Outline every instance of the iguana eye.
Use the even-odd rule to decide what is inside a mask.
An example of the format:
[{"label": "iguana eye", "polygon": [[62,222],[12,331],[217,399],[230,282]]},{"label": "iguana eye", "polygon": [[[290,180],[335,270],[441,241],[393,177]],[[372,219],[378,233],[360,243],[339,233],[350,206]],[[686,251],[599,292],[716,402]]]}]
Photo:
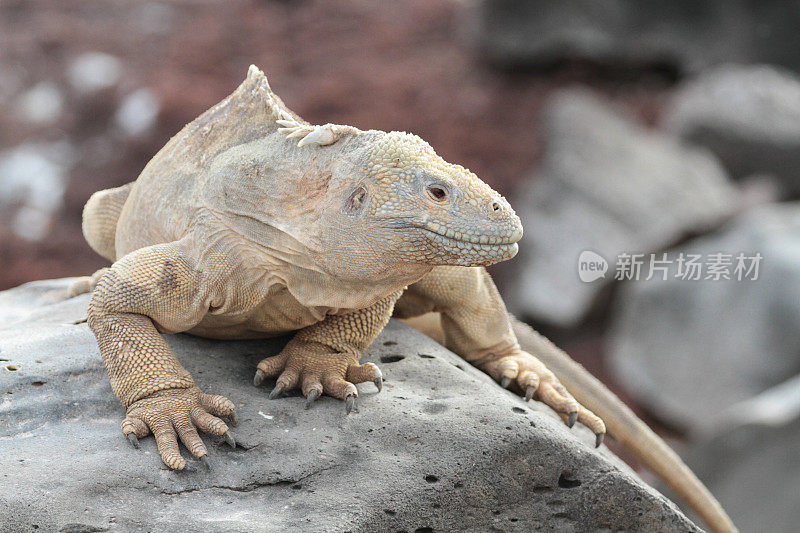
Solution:
[{"label": "iguana eye", "polygon": [[351,212],[355,212],[359,210],[363,205],[366,198],[367,192],[363,187],[358,187],[350,196],[346,204],[346,209]]},{"label": "iguana eye", "polygon": [[448,196],[448,190],[444,185],[440,184],[429,184],[426,189],[429,196],[434,200],[438,202],[442,202],[446,200]]}]

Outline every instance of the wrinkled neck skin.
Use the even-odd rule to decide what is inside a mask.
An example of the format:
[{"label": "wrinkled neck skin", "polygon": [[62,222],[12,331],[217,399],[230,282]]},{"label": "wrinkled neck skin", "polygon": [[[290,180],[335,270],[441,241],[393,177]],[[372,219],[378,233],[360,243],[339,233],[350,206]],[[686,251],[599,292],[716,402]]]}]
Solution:
[{"label": "wrinkled neck skin", "polygon": [[213,214],[227,238],[241,239],[248,252],[244,267],[252,271],[269,271],[269,275],[261,277],[285,284],[293,297],[305,306],[350,309],[364,308],[418,280],[431,270],[431,265],[401,262],[380,238],[385,231],[367,217],[349,215],[344,208],[345,202],[363,179],[368,149],[368,135],[343,140],[331,146],[296,147],[277,132],[265,137],[230,149],[219,155],[211,165],[198,190],[197,207]]}]

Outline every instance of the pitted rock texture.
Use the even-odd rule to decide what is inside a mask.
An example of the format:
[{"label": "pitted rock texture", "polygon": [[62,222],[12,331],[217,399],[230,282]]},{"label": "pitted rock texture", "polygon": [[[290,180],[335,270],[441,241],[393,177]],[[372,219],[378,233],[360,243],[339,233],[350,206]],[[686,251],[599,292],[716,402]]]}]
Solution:
[{"label": "pitted rock texture", "polygon": [[380,364],[386,381],[379,395],[371,385],[361,387],[357,413],[346,416],[343,403],[324,396],[306,411],[299,395],[268,401],[268,388],[252,387],[255,364],[264,356],[277,353],[287,339],[248,341],[213,341],[185,335],[167,336],[170,346],[204,391],[223,394],[236,403],[239,419],[235,451],[217,439],[206,436],[214,469],[192,473],[167,471],[159,459],[152,436],[142,440],[140,451],[131,448],[118,429],[124,412],[111,392],[94,339],[83,319],[89,296],[63,300],[69,280],[35,282],[0,294],[0,477],[0,531],[54,530],[105,531],[183,531],[187,530],[262,531],[312,530],[327,531],[518,531],[536,529],[567,531],[609,530],[699,531],[673,504],[642,482],[606,449],[593,450],[593,436],[584,429],[568,430],[547,407],[524,402],[444,348],[406,326],[393,320],[370,348],[365,359]]}]

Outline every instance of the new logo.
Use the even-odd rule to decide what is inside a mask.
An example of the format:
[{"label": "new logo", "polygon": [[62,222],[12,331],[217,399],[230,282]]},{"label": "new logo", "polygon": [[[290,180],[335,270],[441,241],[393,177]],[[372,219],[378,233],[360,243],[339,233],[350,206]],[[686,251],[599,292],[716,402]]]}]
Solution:
[{"label": "new logo", "polygon": [[600,255],[592,251],[586,250],[581,253],[578,259],[578,271],[579,277],[582,282],[591,282],[604,277],[609,267],[608,262]]}]

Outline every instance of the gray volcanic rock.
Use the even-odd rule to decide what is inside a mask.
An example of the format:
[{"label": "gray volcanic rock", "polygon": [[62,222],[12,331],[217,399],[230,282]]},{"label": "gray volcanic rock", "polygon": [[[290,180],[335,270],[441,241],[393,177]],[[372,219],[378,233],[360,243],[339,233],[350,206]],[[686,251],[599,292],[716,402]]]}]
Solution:
[{"label": "gray volcanic rock", "polygon": [[800,376],[797,376],[752,398],[731,406],[716,420],[713,431],[688,451],[688,462],[707,484],[710,489],[719,499],[741,531],[795,532],[800,521],[800,508],[797,504],[797,481],[800,477],[800,456],[796,452],[800,447]]},{"label": "gray volcanic rock", "polygon": [[0,480],[0,531],[84,531],[286,531],[298,529],[328,531],[434,531],[599,530],[698,531],[674,505],[644,483],[606,449],[595,450],[588,430],[568,430],[552,412],[538,404],[528,405],[447,350],[394,320],[369,349],[366,359],[380,364],[387,382],[379,395],[371,385],[362,388],[357,412],[346,417],[343,403],[324,396],[308,411],[298,394],[269,402],[266,389],[253,388],[252,377],[257,360],[280,350],[286,339],[255,341],[213,341],[185,335],[167,336],[170,345],[204,391],[227,395],[236,404],[240,422],[234,430],[238,444],[235,450],[208,436],[213,471],[171,472],[161,464],[153,438],[142,439],[140,451],[129,446],[119,430],[124,413],[110,389],[93,336],[84,322],[88,295],[64,301],[69,280],[39,281],[0,294]]},{"label": "gray volcanic rock", "polygon": [[481,41],[490,58],[502,64],[534,66],[545,66],[570,58],[589,59],[600,63],[630,66],[667,66],[680,70],[695,70],[709,64],[732,58],[741,58],[746,54],[749,43],[745,37],[747,14],[740,0],[708,1],[699,4],[690,0],[675,0],[669,3],[652,0],[564,0],[560,2],[499,0],[484,0],[481,4]]},{"label": "gray volcanic rock", "polygon": [[782,65],[800,71],[798,58],[800,13],[796,3],[783,0],[762,0],[758,2],[743,0],[675,0],[668,2],[657,0],[564,0],[557,2],[538,0],[483,0],[478,4],[477,39],[491,60],[510,67],[546,67],[562,60],[581,59],[615,67],[655,67],[679,72],[698,71],[711,65],[727,62],[759,62]]},{"label": "gray volcanic rock", "polygon": [[688,142],[703,146],[714,152],[733,176],[739,178],[755,174],[768,174],[778,178],[786,194],[796,197],[800,195],[800,78],[790,72],[765,65],[726,65],[708,71],[682,84],[664,118],[664,129]]},{"label": "gray volcanic rock", "polygon": [[[564,90],[551,99],[545,113],[544,132],[546,143],[544,157],[536,177],[520,194],[515,205],[526,230],[515,265],[518,274],[508,285],[506,293],[509,305],[517,314],[561,327],[575,326],[591,307],[602,287],[614,279],[616,258],[621,253],[652,253],[673,244],[688,234],[702,232],[719,223],[733,212],[739,201],[738,192],[716,159],[709,153],[683,146],[670,137],[645,129],[618,113],[601,99],[584,90]],[[578,271],[579,259],[584,251],[596,252],[610,264],[604,278],[582,281]]]},{"label": "gray volcanic rock", "polygon": [[[668,259],[673,261],[666,280],[659,276],[647,281],[625,282],[618,294],[608,352],[611,369],[625,389],[652,412],[674,424],[698,431],[705,430],[711,421],[733,404],[750,398],[800,373],[800,268],[800,203],[764,205],[739,217],[721,232],[689,241],[668,252]],[[705,268],[698,281],[676,278],[677,260],[681,253],[701,256],[700,263],[709,264],[714,253],[730,254],[729,279],[706,279],[711,272]],[[761,253],[757,279],[739,279],[734,275],[739,252],[751,257]]]}]

